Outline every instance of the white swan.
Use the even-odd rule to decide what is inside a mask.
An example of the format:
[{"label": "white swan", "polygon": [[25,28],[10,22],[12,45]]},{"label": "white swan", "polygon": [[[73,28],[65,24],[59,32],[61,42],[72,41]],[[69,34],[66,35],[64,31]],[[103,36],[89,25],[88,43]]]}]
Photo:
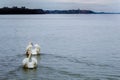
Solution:
[{"label": "white swan", "polygon": [[26,68],[33,69],[37,67],[37,59],[32,57],[31,53],[32,52],[28,51],[29,55],[28,53],[29,56],[28,57],[24,59],[22,63],[23,63],[23,67]]},{"label": "white swan", "polygon": [[32,50],[33,44],[32,42],[29,42],[28,46],[26,48],[26,52]]},{"label": "white swan", "polygon": [[37,44],[34,45],[35,48],[30,51],[32,51],[32,55],[36,55],[40,54],[40,46]]}]

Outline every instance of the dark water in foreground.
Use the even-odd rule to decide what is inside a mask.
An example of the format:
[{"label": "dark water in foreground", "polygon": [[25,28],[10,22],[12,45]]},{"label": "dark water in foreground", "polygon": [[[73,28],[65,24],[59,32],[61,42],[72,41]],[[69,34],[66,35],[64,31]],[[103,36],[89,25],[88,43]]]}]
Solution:
[{"label": "dark water in foreground", "polygon": [[[0,15],[0,80],[120,80],[120,21],[120,15]],[[30,70],[26,70],[22,69],[22,61],[25,57],[25,48],[27,45],[30,40],[34,43],[39,43],[41,46],[41,50],[42,54],[41,55],[36,57],[38,61],[38,68],[36,69]]]}]

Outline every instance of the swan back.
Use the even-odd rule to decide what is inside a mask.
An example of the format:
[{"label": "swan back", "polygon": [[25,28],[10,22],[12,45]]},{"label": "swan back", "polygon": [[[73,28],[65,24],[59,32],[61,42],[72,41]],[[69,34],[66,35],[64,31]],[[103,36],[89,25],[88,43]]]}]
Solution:
[{"label": "swan back", "polygon": [[36,48],[31,50],[32,51],[32,55],[36,55],[37,53]]},{"label": "swan back", "polygon": [[28,59],[30,58],[25,58],[22,63],[23,63],[24,68],[36,68],[37,66],[37,59],[35,58],[31,58],[31,60]]},{"label": "swan back", "polygon": [[23,66],[24,65],[30,60],[27,58],[25,58],[22,62]]},{"label": "swan back", "polygon": [[37,44],[34,45],[37,53],[38,55],[40,52],[40,46]]}]

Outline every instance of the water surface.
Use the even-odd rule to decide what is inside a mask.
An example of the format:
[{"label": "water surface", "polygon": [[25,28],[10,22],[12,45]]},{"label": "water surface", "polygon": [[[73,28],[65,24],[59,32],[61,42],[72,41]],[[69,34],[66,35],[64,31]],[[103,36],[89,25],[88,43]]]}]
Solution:
[{"label": "water surface", "polygon": [[[120,21],[120,15],[111,15],[113,14],[105,15],[97,15],[91,14],[93,15],[0,15],[0,80],[119,80],[120,78]],[[41,55],[36,57],[38,61],[38,67],[37,69],[29,70],[24,70],[22,67],[22,60],[26,57],[25,54],[25,49],[29,41],[40,44],[41,48]]]}]

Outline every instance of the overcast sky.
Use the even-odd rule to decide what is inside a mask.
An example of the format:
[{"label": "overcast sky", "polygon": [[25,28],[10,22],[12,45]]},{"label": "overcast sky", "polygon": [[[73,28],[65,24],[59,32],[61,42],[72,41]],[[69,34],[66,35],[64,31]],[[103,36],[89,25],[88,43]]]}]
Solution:
[{"label": "overcast sky", "polygon": [[96,11],[103,11],[116,12],[120,12],[120,0],[0,0],[0,7],[8,6],[9,7],[15,6],[22,7],[20,6],[25,6],[29,8],[36,8],[49,9],[53,9],[51,10],[56,9],[79,9],[77,8],[82,9],[88,9]]}]

